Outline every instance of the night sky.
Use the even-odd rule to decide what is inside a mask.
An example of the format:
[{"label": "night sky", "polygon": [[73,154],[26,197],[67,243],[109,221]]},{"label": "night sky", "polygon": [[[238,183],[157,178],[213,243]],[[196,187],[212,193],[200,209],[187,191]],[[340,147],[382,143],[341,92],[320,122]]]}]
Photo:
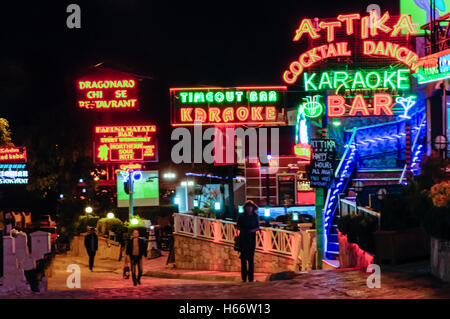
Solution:
[{"label": "night sky", "polygon": [[[111,1],[65,1],[24,3],[19,1],[2,3],[1,18],[0,82],[1,116],[9,119],[13,133],[13,140],[18,146],[29,126],[38,125],[40,134],[51,132],[55,137],[55,143],[64,143],[64,136],[74,135],[82,141],[92,135],[92,123],[100,119],[97,115],[76,110],[74,82],[78,76],[86,74],[93,70],[93,65],[102,62],[104,66],[149,77],[140,84],[141,111],[123,115],[131,120],[154,122],[160,127],[160,140],[170,135],[169,118],[169,87],[181,86],[212,85],[226,86],[245,85],[276,85],[283,84],[281,77],[283,71],[294,58],[305,48],[305,43],[292,43],[292,37],[302,17],[336,17],[339,13],[366,12],[367,5],[374,1],[334,1],[329,3],[321,1],[219,1],[198,2],[190,1],[175,2],[159,1],[115,0]],[[81,6],[81,29],[67,29],[66,24],[66,6],[72,2]],[[377,1],[383,11],[388,10],[393,14],[398,14],[398,6],[390,1]],[[170,152],[168,143],[160,143],[160,157],[163,161]],[[61,127],[66,128],[65,133],[59,134]]]}]

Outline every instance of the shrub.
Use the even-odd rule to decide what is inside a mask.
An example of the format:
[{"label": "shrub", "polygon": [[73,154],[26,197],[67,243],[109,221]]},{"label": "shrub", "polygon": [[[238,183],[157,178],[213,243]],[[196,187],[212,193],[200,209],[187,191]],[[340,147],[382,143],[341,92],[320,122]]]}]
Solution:
[{"label": "shrub", "polygon": [[87,231],[88,227],[96,227],[99,219],[99,216],[89,216],[89,218],[86,217],[88,216],[80,216],[78,221],[76,225],[76,231],[79,235],[79,233],[83,233]]},{"label": "shrub", "polygon": [[348,241],[352,243],[356,243],[363,250],[369,252],[374,252],[375,248],[373,237],[373,233],[377,230],[377,218],[371,215],[359,214],[355,215],[349,215],[341,217],[338,221],[338,227],[341,233],[347,236]]},{"label": "shrub", "polygon": [[99,219],[97,224],[97,228],[100,233],[107,234],[111,231],[115,233],[119,233],[123,225],[123,223],[120,219],[116,218],[102,218],[100,219]]}]

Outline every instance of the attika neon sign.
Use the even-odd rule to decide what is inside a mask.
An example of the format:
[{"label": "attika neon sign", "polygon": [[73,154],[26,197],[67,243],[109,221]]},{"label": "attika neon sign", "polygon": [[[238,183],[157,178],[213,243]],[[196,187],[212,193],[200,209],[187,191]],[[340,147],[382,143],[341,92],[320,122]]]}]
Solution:
[{"label": "attika neon sign", "polygon": [[245,87],[223,88],[176,88],[170,89],[171,97],[171,110],[172,126],[189,126],[197,124],[216,126],[227,125],[283,125],[287,122],[284,117],[285,97],[287,88],[283,86],[265,87]]},{"label": "attika neon sign", "polygon": [[[359,38],[362,42],[362,55],[370,57],[380,57],[391,58],[408,66],[412,71],[416,72],[418,67],[417,62],[419,58],[417,54],[412,51],[408,48],[395,43],[397,39],[404,39],[405,35],[413,35],[419,32],[416,28],[417,24],[412,23],[410,15],[400,15],[394,25],[388,26],[387,23],[391,18],[387,11],[379,18],[373,10],[369,15],[361,18],[360,14],[351,14],[339,15],[336,21],[322,21],[315,27],[311,19],[303,19],[296,31],[293,41],[299,41],[304,35],[313,40],[324,38],[327,43],[313,48],[299,55],[298,59],[290,64],[288,69],[283,72],[283,79],[286,83],[291,84],[295,83],[299,75],[307,69],[313,66],[319,62],[329,58],[340,57],[349,57],[353,55],[350,43],[347,41],[341,41],[335,42],[337,31],[342,31],[354,41],[356,32],[359,31]],[[383,40],[377,39],[370,40],[371,36],[375,38],[382,35],[388,36],[389,42],[384,37]],[[401,34],[403,30],[407,34]]]},{"label": "attika neon sign", "polygon": [[110,80],[88,80],[78,81],[77,90],[78,88],[78,107],[81,109],[109,110],[115,110],[138,109],[137,83],[134,79],[126,78],[128,79]]},{"label": "attika neon sign", "polygon": [[0,148],[0,163],[26,163],[27,161],[27,157],[26,148],[24,147],[4,147]]},{"label": "attika neon sign", "polygon": [[[95,127],[94,158],[94,163],[118,163],[141,162],[148,162],[157,161],[157,154],[156,127],[153,125],[143,125],[139,126],[99,126]],[[135,165],[140,165],[133,163],[129,163]]]}]

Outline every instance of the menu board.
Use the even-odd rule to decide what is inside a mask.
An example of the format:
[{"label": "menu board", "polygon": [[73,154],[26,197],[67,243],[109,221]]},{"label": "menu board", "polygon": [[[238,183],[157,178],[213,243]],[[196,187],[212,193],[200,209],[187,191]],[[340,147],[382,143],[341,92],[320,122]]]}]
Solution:
[{"label": "menu board", "polygon": [[311,164],[309,170],[310,187],[317,188],[328,187],[333,177],[335,168],[334,166],[336,154],[336,143],[334,139],[312,139],[310,143],[312,151],[311,160]]}]

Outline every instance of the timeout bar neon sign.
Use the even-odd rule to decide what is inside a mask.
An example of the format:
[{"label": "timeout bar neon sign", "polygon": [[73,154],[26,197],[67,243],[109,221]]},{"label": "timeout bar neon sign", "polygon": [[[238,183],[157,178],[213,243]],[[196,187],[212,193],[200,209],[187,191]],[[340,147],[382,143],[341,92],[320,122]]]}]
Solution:
[{"label": "timeout bar neon sign", "polygon": [[158,160],[158,153],[156,137],[156,126],[152,125],[142,125],[138,126],[95,126],[94,156],[94,163],[122,163],[149,162],[153,162]]},{"label": "timeout bar neon sign", "polygon": [[197,122],[203,125],[215,126],[228,125],[283,125],[287,123],[284,115],[284,111],[287,87],[283,86],[263,86],[259,87],[243,87],[221,88],[217,87],[203,88],[170,88],[171,102],[171,122],[172,126],[192,126]]},{"label": "timeout bar neon sign", "polygon": [[[356,30],[359,30],[359,37],[362,42],[362,50],[361,54],[368,57],[378,57],[391,58],[408,66],[412,71],[416,72],[418,67],[418,55],[406,47],[394,42],[400,39],[404,39],[405,35],[413,35],[419,32],[416,28],[418,24],[414,24],[409,15],[400,15],[394,25],[388,12],[386,12],[379,18],[373,10],[369,15],[361,18],[360,14],[340,14],[335,21],[322,21],[315,27],[311,19],[303,19],[294,36],[293,41],[298,41],[306,34],[311,40],[315,40],[325,36],[327,43],[313,48],[301,54],[296,61],[290,63],[289,68],[283,72],[283,79],[286,83],[291,84],[295,83],[300,74],[317,63],[326,59],[336,57],[349,57],[353,55],[352,48],[352,43],[345,41],[334,42],[338,31],[345,31],[345,35],[350,37],[354,42]],[[388,38],[384,38],[380,41],[380,36],[387,36]],[[359,22],[359,28],[357,28],[357,22]],[[401,34],[403,30],[407,34]],[[370,40],[371,36],[376,39]]]}]

